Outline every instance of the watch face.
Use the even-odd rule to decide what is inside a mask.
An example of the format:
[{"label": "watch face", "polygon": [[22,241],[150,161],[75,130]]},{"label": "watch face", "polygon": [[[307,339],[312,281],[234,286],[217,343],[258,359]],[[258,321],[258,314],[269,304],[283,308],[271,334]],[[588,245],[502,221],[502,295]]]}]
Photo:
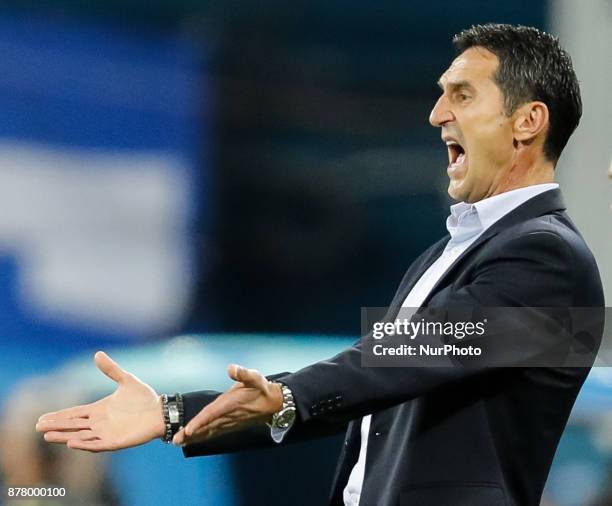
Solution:
[{"label": "watch face", "polygon": [[295,409],[287,409],[280,413],[279,413],[276,424],[280,428],[286,428],[292,423],[295,418]]},{"label": "watch face", "polygon": [[170,423],[179,423],[179,414],[177,406],[173,404],[169,406],[169,415]]}]

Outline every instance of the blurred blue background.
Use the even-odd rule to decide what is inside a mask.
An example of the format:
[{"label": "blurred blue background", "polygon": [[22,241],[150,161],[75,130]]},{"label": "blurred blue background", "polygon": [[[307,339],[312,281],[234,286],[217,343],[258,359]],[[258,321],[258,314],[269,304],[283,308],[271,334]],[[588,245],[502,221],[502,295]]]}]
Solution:
[{"label": "blurred blue background", "polygon": [[[264,504],[270,492],[259,480],[266,473],[279,477],[276,495],[294,504],[319,504],[325,500],[339,445],[338,438],[278,450],[185,460],[178,450],[156,443],[109,456],[79,455],[42,444],[32,428],[39,413],[105,395],[113,386],[96,373],[90,356],[101,347],[161,392],[228,387],[225,364],[239,361],[268,373],[295,369],[341,350],[359,333],[360,307],[387,305],[408,264],[442,234],[449,203],[446,193],[446,152],[426,119],[438,93],[436,80],[453,58],[452,35],[471,24],[494,21],[533,25],[558,34],[573,56],[585,99],[584,123],[562,159],[560,181],[566,184],[568,205],[598,257],[609,300],[612,277],[609,234],[612,191],[606,181],[610,132],[606,86],[612,76],[605,54],[609,55],[612,11],[605,0],[581,4],[569,1],[359,2],[164,2],[45,2],[31,0],[0,5],[0,219],[0,429],[5,439],[0,452],[0,485],[65,484],[73,496],[61,504],[163,505],[170,500],[190,504]],[[603,367],[590,376],[557,455],[545,494],[547,506],[612,505],[612,375]]]}]

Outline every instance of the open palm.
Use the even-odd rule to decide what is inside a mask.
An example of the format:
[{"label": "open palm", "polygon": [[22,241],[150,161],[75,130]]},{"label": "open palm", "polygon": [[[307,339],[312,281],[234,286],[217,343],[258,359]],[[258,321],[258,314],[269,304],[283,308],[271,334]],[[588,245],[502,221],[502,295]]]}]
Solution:
[{"label": "open palm", "polygon": [[44,433],[44,439],[48,442],[65,444],[71,448],[86,450],[94,452],[116,450],[140,445],[163,435],[165,431],[161,408],[161,399],[155,391],[132,374],[125,371],[105,353],[99,351],[95,356],[95,363],[102,372],[118,384],[114,393],[95,402],[45,414],[40,417],[36,427],[37,431]]}]

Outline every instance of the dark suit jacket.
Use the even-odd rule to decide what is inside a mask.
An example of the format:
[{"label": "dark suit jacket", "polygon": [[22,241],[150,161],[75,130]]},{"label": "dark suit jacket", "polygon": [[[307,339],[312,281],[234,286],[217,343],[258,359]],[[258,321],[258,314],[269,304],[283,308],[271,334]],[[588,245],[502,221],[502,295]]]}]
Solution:
[{"label": "dark suit jacket", "polygon": [[[342,492],[359,452],[361,416],[373,413],[360,506],[382,506],[404,504],[408,506],[537,506],[557,446],[578,393],[588,373],[588,367],[501,367],[483,370],[457,367],[387,368],[365,368],[361,366],[362,345],[358,343],[329,360],[312,365],[292,374],[277,375],[293,390],[299,417],[284,441],[298,441],[348,429],[329,504],[342,505]],[[422,305],[430,307],[450,305],[556,307],[582,306],[604,307],[603,293],[598,270],[591,253],[565,211],[559,190],[550,190],[531,199],[491,226],[451,267],[437,283]],[[266,426],[257,426],[184,448],[186,456],[206,455],[274,445]],[[399,306],[422,274],[443,251],[448,235],[423,253],[410,267],[400,285],[391,306]],[[190,418],[219,394],[212,392],[197,392],[185,395],[186,418]]]}]

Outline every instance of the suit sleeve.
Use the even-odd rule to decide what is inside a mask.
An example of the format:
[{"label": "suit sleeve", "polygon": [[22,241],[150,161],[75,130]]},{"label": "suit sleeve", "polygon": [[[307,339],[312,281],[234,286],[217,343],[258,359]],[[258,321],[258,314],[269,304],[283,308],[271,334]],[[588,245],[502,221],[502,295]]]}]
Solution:
[{"label": "suit sleeve", "polygon": [[[283,381],[293,392],[301,424],[347,421],[405,402],[471,376],[490,373],[492,369],[456,367],[362,367],[362,342],[327,360],[319,362],[284,377]],[[488,254],[476,264],[469,284],[456,288],[452,286],[440,291],[428,302],[428,307],[460,306],[467,307],[563,307],[572,305],[574,289],[574,258],[568,244],[554,232],[534,232],[505,241],[502,246],[488,249]],[[554,339],[548,340],[544,338],[537,353],[546,352],[546,348],[556,346]],[[502,367],[515,365],[511,360]]]}]

